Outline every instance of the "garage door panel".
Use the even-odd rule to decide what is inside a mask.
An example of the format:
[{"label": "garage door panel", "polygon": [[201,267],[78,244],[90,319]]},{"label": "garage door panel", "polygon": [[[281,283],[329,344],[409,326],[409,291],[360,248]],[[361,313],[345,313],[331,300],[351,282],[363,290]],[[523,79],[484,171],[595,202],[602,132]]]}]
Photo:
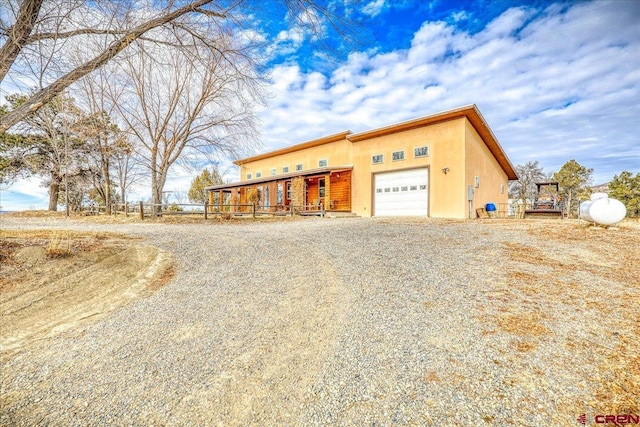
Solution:
[{"label": "garage door panel", "polygon": [[387,172],[379,173],[374,175],[374,214],[377,216],[422,216],[428,214],[428,168],[420,168],[408,170]]}]

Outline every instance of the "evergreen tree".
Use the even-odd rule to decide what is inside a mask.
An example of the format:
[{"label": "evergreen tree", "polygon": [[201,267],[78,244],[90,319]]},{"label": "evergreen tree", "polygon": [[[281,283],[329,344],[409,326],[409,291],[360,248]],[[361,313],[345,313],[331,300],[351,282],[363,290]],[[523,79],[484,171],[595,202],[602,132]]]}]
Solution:
[{"label": "evergreen tree", "polygon": [[554,173],[553,179],[559,183],[560,187],[560,194],[564,201],[565,208],[567,215],[573,215],[577,212],[578,202],[579,198],[588,196],[590,192],[588,188],[591,178],[593,172],[593,168],[587,168],[581,165],[576,160],[571,159],[562,166],[558,172]]},{"label": "evergreen tree", "polygon": [[208,193],[205,189],[205,187],[223,184],[223,180],[216,168],[211,170],[205,169],[197,176],[192,181],[191,186],[188,192],[188,198],[193,203],[200,203],[204,204],[208,199]]},{"label": "evergreen tree", "polygon": [[627,217],[636,217],[640,216],[640,173],[637,173],[635,177],[628,171],[623,171],[620,175],[616,175],[609,184],[609,195],[610,197],[621,201],[627,208]]}]

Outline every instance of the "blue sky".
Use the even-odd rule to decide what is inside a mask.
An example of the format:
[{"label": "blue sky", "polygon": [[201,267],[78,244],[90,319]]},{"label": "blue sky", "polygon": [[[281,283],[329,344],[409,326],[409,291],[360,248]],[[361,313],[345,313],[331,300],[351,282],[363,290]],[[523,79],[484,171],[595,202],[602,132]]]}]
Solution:
[{"label": "blue sky", "polygon": [[[257,110],[261,123],[258,153],[350,129],[357,132],[470,104],[477,104],[514,166],[537,159],[546,172],[555,172],[570,158],[594,170],[593,184],[605,182],[622,171],[640,172],[640,1],[561,2],[537,1],[397,1],[379,0],[357,3],[347,0],[331,2],[335,10],[360,23],[361,43],[352,45],[342,43],[328,24],[324,34],[334,47],[329,57],[306,27],[284,27],[280,8],[251,15],[255,35],[265,41],[269,55],[268,105]],[[3,209],[46,208],[47,192],[33,179],[19,182],[0,195]],[[165,190],[187,190],[194,173],[175,169]],[[145,188],[139,188],[136,196],[148,198]]]}]

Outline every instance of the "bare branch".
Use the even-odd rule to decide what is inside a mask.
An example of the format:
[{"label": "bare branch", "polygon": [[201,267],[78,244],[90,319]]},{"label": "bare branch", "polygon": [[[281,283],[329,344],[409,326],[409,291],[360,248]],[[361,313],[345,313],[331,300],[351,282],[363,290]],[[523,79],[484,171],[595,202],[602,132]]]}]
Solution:
[{"label": "bare branch", "polygon": [[0,81],[2,81],[13,63],[22,49],[28,42],[28,37],[32,30],[38,16],[43,0],[24,0],[21,4],[16,22],[7,32],[8,37],[5,43],[0,50]]},{"label": "bare branch", "polygon": [[[112,43],[102,52],[97,56],[59,78],[49,86],[37,92],[26,102],[0,119],[0,132],[4,132],[22,119],[35,111],[73,83],[108,62],[141,36],[147,32],[170,22],[188,13],[194,12],[202,6],[214,0],[197,0],[181,8],[143,23],[137,26]],[[27,0],[31,2],[36,0]]]},{"label": "bare branch", "polygon": [[126,34],[126,31],[122,30],[94,29],[86,28],[76,30],[64,32],[50,32],[40,33],[29,36],[27,40],[27,44],[48,39],[63,39],[81,35],[121,35]]}]

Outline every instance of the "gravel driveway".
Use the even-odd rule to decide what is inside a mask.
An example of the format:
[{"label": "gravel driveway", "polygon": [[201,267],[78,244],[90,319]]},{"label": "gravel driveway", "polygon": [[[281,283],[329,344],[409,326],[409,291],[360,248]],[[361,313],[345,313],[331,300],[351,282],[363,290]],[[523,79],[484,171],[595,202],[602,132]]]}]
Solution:
[{"label": "gravel driveway", "polygon": [[[2,368],[2,425],[102,426],[137,425],[206,426],[334,425],[365,426],[432,425],[470,426],[475,425],[577,425],[576,416],[617,409],[598,399],[614,371],[607,364],[638,362],[638,319],[614,308],[604,311],[596,303],[599,298],[640,300],[639,286],[632,275],[611,275],[621,267],[608,246],[591,240],[553,240],[520,221],[441,221],[422,219],[307,219],[260,222],[193,224],[95,224],[83,221],[7,218],[1,224],[5,228],[36,227],[102,230],[141,235],[146,242],[174,252],[178,263],[177,277],[150,297],[136,301],[98,321],[44,341],[12,357]],[[561,270],[566,272],[540,292],[531,287],[514,289],[521,283]],[[640,230],[604,230],[592,232],[607,243],[607,233],[629,234],[637,243]],[[578,234],[584,232],[576,222],[557,221],[541,227],[554,230],[569,227]],[[610,358],[626,338],[629,343],[617,362]],[[609,398],[640,398],[637,388]],[[599,268],[581,268],[597,260]],[[631,377],[631,386],[639,386],[640,379]]]}]

